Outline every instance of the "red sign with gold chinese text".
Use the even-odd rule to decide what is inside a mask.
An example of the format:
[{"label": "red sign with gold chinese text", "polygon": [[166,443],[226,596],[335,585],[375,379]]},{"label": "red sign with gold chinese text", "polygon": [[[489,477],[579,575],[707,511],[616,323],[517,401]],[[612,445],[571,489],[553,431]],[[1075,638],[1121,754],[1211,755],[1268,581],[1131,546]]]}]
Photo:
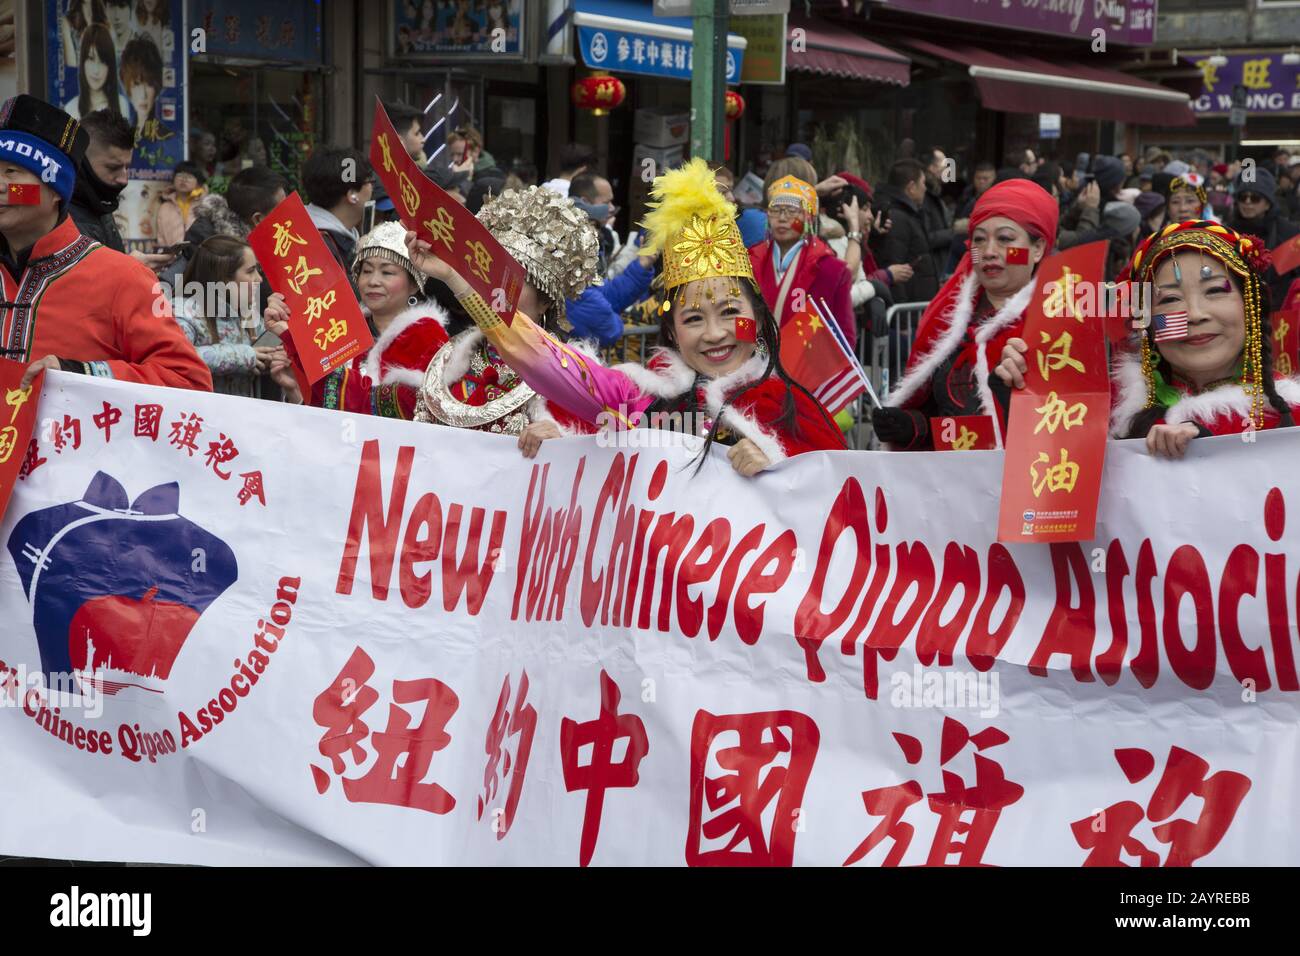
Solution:
[{"label": "red sign with gold chinese text", "polygon": [[929,421],[934,450],[940,451],[990,450],[996,448],[995,430],[991,416],[979,415],[932,417]]},{"label": "red sign with gold chinese text", "polygon": [[377,99],[369,161],[391,197],[402,224],[431,246],[435,255],[449,264],[506,324],[511,324],[526,277],[525,271],[466,207],[430,180],[405,150],[381,103]]},{"label": "red sign with gold chinese text", "polygon": [[290,314],[289,329],[299,362],[311,385],[370,348],[374,342],[345,272],[329,251],[296,191],[284,200],[247,237],[272,289],[285,297]]},{"label": "red sign with gold chinese text", "polygon": [[24,363],[0,358],[0,518],[2,518],[17,479],[28,456],[35,453],[34,433],[36,420],[36,410],[44,380],[44,372],[39,373],[26,389],[18,388],[28,366]]},{"label": "red sign with gold chinese text", "polygon": [[1076,247],[1045,259],[1034,276],[1039,292],[1031,299],[1022,336],[1028,346],[1025,388],[1013,391],[1008,420],[998,539],[1005,542],[1057,542],[1090,540],[1094,535],[1108,427],[1110,399],[1104,318],[1099,308],[1108,243],[1103,241]]},{"label": "red sign with gold chinese text", "polygon": [[1271,319],[1273,361],[1274,369],[1280,375],[1291,376],[1300,371],[1300,307],[1273,312]]}]

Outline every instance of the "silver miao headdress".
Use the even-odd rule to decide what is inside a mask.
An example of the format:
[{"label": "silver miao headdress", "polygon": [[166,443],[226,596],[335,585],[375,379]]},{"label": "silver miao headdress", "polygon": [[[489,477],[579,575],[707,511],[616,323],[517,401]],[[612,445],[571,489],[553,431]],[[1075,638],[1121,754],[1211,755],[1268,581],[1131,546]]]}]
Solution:
[{"label": "silver miao headdress", "polygon": [[568,199],[543,188],[531,186],[524,190],[507,190],[484,203],[477,217],[507,251],[525,268],[530,282],[553,301],[557,318],[563,322],[565,318],[565,300],[575,298],[595,281],[599,247],[588,217]]},{"label": "silver miao headdress", "polygon": [[362,261],[368,258],[380,258],[394,263],[407,272],[412,278],[420,292],[424,292],[426,276],[413,267],[408,257],[405,241],[406,229],[400,222],[386,222],[378,225],[359,240],[351,269],[352,276],[354,280],[358,277]]}]

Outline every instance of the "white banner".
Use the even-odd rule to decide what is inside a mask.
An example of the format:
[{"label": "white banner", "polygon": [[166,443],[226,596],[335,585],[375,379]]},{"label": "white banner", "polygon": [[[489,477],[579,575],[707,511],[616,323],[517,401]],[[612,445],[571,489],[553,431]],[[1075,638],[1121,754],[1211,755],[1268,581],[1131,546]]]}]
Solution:
[{"label": "white banner", "polygon": [[1287,524],[1286,503],[1300,501],[1296,430],[1194,442],[1187,461],[1158,463],[1131,441],[1108,448],[1097,542],[1076,546],[996,544],[1000,452],[805,454],[749,481],[735,476],[719,448],[695,474],[695,441],[651,430],[624,436],[621,448],[590,439],[549,440],[534,464],[499,436],[50,373],[41,402],[41,432],[0,529],[0,652],[10,693],[2,700],[0,853],[70,858],[204,863],[555,864],[1298,864],[1299,829],[1272,816],[1300,795],[1296,612],[1299,517]]}]

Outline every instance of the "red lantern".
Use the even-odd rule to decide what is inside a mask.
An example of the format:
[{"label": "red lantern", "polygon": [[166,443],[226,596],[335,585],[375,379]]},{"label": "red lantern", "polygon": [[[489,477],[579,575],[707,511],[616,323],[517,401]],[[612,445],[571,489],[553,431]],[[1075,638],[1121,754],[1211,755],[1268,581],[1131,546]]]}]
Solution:
[{"label": "red lantern", "polygon": [[582,109],[589,109],[593,111],[593,115],[602,116],[622,103],[626,95],[626,88],[622,81],[612,76],[599,74],[583,78],[575,82],[571,88],[571,99],[575,107]]},{"label": "red lantern", "polygon": [[728,121],[733,121],[740,118],[743,114],[745,109],[745,100],[738,92],[728,90],[725,95],[725,116]]},{"label": "red lantern", "polygon": [[728,90],[725,95],[724,106],[724,112],[725,118],[728,122],[724,129],[724,160],[729,161],[731,157],[731,129],[730,122],[738,119],[743,115],[745,107],[745,100],[740,94],[734,91]]}]

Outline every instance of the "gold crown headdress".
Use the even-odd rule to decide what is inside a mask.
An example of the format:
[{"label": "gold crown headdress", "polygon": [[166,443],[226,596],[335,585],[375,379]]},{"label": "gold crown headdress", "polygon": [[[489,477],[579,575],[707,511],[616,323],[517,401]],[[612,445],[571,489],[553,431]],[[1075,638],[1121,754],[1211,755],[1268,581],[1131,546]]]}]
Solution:
[{"label": "gold crown headdress", "polygon": [[714,173],[703,159],[695,158],[682,166],[664,173],[655,179],[651,191],[650,210],[641,223],[647,235],[641,250],[647,255],[663,254],[662,279],[667,292],[694,280],[722,277],[753,280],[752,265],[735,220],[737,210],[718,190]]}]

